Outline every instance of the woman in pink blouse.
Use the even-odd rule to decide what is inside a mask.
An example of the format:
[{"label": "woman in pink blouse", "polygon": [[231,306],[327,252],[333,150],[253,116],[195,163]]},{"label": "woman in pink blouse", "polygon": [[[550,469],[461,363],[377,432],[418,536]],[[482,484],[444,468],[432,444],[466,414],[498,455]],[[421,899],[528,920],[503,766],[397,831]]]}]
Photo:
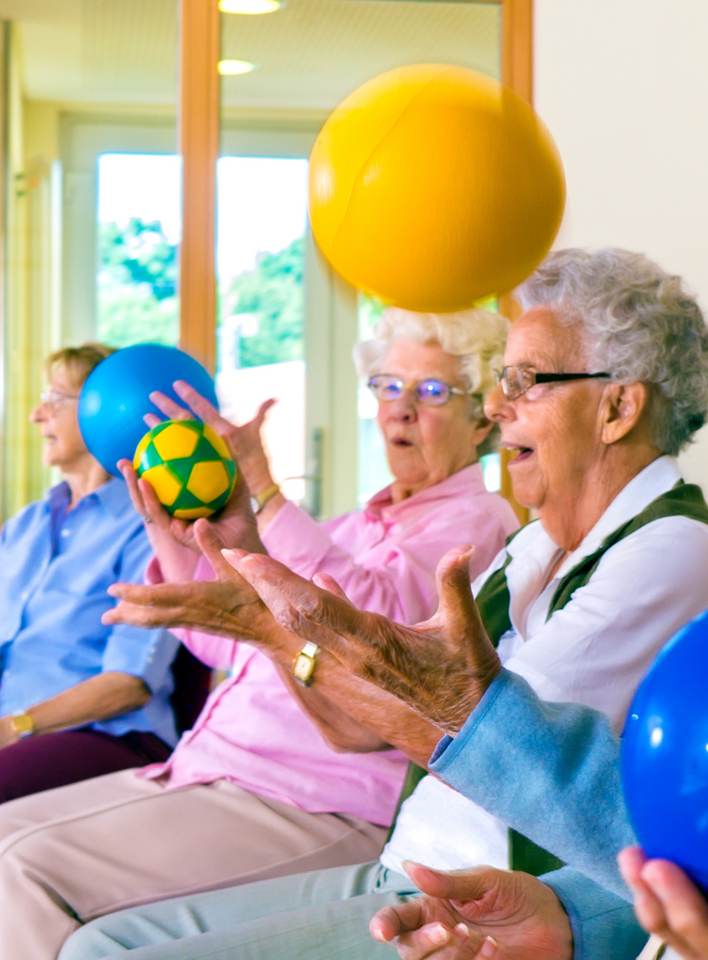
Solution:
[{"label": "woman in pink blouse", "polygon": [[[400,792],[407,761],[372,734],[369,753],[356,737],[356,752],[348,752],[347,717],[331,703],[332,736],[325,739],[308,717],[302,689],[267,657],[247,644],[182,630],[182,639],[204,662],[231,674],[211,695],[194,728],[184,735],[167,763],[111,775],[14,802],[0,819],[0,892],[7,883],[7,897],[0,896],[0,956],[31,960],[55,957],[62,942],[82,921],[139,903],[266,878],[370,860],[378,856]],[[381,319],[375,340],[359,345],[355,359],[379,403],[378,417],[394,482],[360,510],[320,524],[283,496],[273,482],[259,436],[268,403],[251,423],[238,428],[228,424],[185,384],[175,385],[180,397],[229,441],[249,489],[260,536],[267,551],[306,578],[325,571],[337,579],[355,605],[407,623],[429,618],[436,606],[435,567],[442,554],[463,540],[476,545],[470,568],[473,576],[486,568],[518,523],[507,501],[485,490],[478,455],[493,429],[482,413],[482,400],[493,387],[492,369],[502,356],[508,323],[498,315],[479,310],[449,315],[419,315],[390,308]],[[191,524],[168,518],[149,487],[123,461],[123,471],[157,554],[148,571],[148,582],[214,579],[213,569],[193,548]],[[227,507],[213,526],[227,546],[238,544],[243,514]],[[169,417],[186,415],[163,397],[152,396]],[[52,851],[61,849],[61,863]]]}]

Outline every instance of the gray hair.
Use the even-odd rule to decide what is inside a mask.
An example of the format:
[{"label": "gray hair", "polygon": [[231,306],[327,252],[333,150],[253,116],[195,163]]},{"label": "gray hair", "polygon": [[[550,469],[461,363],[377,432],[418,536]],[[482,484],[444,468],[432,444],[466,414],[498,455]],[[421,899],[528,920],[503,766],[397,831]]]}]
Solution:
[{"label": "gray hair", "polygon": [[592,252],[576,248],[553,252],[516,292],[524,308],[545,305],[555,309],[558,321],[567,325],[581,323],[591,354],[592,372],[607,371],[617,380],[628,382],[639,381],[650,387],[649,419],[653,442],[664,454],[675,455],[690,442],[695,432],[705,423],[708,410],[708,331],[701,309],[679,276],[668,274],[644,255],[615,248],[607,248]]},{"label": "gray hair", "polygon": [[482,403],[494,387],[494,370],[503,366],[503,354],[510,323],[502,315],[481,308],[442,314],[416,313],[389,306],[383,313],[376,328],[374,339],[355,344],[353,355],[359,377],[366,379],[383,371],[381,365],[390,344],[395,340],[407,340],[423,343],[439,343],[445,352],[459,358],[461,379],[478,404],[475,416],[482,416]]}]

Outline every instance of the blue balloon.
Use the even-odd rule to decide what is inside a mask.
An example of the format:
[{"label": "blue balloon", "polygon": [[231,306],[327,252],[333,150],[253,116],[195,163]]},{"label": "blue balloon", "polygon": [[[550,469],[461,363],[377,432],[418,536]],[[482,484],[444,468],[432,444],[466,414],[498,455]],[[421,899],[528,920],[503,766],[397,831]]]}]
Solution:
[{"label": "blue balloon", "polygon": [[175,380],[184,380],[218,408],[214,382],[204,367],[185,352],[176,348],[153,344],[139,344],[119,350],[99,363],[85,381],[78,403],[79,426],[87,449],[112,476],[120,477],[116,464],[122,458],[132,459],[137,445],[148,429],[142,417],[149,412],[163,416],[149,399],[149,393],[158,390],[182,405],[172,386]]},{"label": "blue balloon", "polygon": [[708,614],[707,610],[677,633],[658,656],[634,697],[622,737],[621,766],[624,791],[629,815],[637,837],[649,857],[674,861],[708,894]]}]

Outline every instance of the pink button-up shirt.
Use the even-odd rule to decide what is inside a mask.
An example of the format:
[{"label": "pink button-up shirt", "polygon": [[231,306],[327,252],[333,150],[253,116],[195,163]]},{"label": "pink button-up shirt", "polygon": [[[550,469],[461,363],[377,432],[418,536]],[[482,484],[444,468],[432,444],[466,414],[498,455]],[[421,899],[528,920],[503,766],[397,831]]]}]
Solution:
[{"label": "pink button-up shirt", "polygon": [[[181,639],[199,658],[212,667],[231,670],[231,675],[211,694],[193,729],[184,734],[169,761],[144,768],[138,776],[163,777],[166,789],[226,779],[258,795],[313,812],[352,814],[385,826],[392,820],[407,762],[397,750],[362,754],[333,752],[283,684],[272,661],[249,645],[190,631],[180,631]],[[319,525],[291,502],[280,509],[262,537],[268,552],[305,578],[324,571],[334,576],[357,607],[375,611],[402,622],[417,622],[431,616],[436,606],[435,571],[438,560],[450,547],[469,542],[476,546],[471,563],[472,577],[485,570],[518,524],[508,502],[484,489],[480,464],[475,464],[398,504],[392,503],[389,488],[376,495],[365,508]],[[202,558],[194,577],[211,580],[214,572]],[[148,582],[161,581],[160,567],[155,559],[148,569]]]}]

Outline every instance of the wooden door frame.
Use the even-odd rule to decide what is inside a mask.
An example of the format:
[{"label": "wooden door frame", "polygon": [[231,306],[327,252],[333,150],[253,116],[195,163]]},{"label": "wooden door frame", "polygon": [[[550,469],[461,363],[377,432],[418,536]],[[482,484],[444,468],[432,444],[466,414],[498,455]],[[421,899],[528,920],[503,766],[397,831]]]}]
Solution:
[{"label": "wooden door frame", "polygon": [[[216,365],[216,166],[219,149],[220,91],[218,70],[220,23],[218,0],[179,0],[180,72],[178,113],[179,147],[183,160],[182,193],[182,238],[180,250],[180,344],[213,372]],[[533,0],[475,0],[502,6],[502,81],[530,104],[533,100]],[[512,504],[521,522],[528,521],[528,510],[515,502],[506,465],[509,458],[506,451],[501,452],[501,492]],[[512,320],[518,315],[519,307],[510,295],[500,298],[500,310]]]}]

